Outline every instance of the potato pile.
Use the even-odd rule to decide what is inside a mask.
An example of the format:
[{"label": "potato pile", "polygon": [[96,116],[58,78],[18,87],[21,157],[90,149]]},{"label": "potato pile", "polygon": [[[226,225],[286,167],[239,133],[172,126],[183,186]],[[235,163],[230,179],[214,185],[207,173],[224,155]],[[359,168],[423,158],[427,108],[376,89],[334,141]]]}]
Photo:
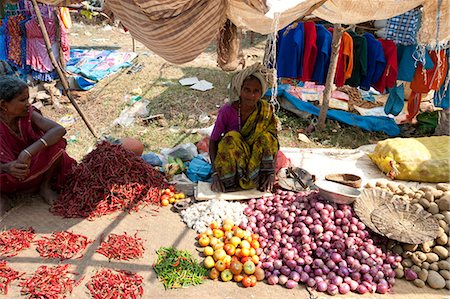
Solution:
[{"label": "potato pile", "polygon": [[393,193],[395,197],[400,197],[405,200],[409,200],[411,204],[427,211],[438,221],[440,226],[438,236],[433,240],[417,245],[401,243],[396,241],[390,240],[388,244],[388,249],[403,256],[403,260],[400,266],[395,270],[397,278],[405,278],[413,283],[418,287],[424,287],[427,283],[431,288],[438,289],[446,288],[450,290],[450,264],[449,249],[450,245],[449,238],[450,210],[450,184],[440,183],[433,187],[427,186],[423,186],[419,188],[411,187],[393,182],[379,181],[375,183],[368,183],[365,188],[379,188]]}]

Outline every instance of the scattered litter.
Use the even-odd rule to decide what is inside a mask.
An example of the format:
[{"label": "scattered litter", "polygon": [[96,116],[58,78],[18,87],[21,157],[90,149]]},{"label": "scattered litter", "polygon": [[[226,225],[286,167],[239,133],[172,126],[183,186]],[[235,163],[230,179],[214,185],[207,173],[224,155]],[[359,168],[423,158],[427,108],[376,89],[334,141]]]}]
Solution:
[{"label": "scattered litter", "polygon": [[106,38],[94,38],[92,39],[91,40],[91,41],[96,42],[105,42],[110,40]]},{"label": "scattered litter", "polygon": [[210,118],[206,113],[202,113],[199,117],[199,122],[203,124],[205,124],[209,122]]},{"label": "scattered litter", "polygon": [[204,91],[209,90],[213,88],[213,84],[212,83],[205,80],[202,80],[192,86],[190,88],[195,90]]},{"label": "scattered litter", "polygon": [[92,36],[92,33],[91,33],[87,31],[86,32],[85,30],[84,35],[88,36]]},{"label": "scattered litter", "polygon": [[107,31],[109,31],[113,29],[114,28],[110,25],[107,25],[103,27],[102,30]]},{"label": "scattered litter", "polygon": [[136,117],[140,117],[143,118],[149,115],[149,110],[146,108],[150,101],[146,100],[140,101],[140,98],[138,101],[133,104],[132,105],[132,106],[126,108],[121,112],[120,116],[113,121],[113,125],[119,125],[124,127],[128,127],[132,125],[135,121]]},{"label": "scattered litter", "polygon": [[299,133],[298,136],[298,140],[305,143],[312,143],[310,139],[304,134],[303,133]]},{"label": "scattered litter", "polygon": [[133,95],[141,95],[143,91],[141,91],[143,90],[139,87],[136,88],[131,91],[132,96]]},{"label": "scattered litter", "polygon": [[179,83],[184,86],[194,85],[195,84],[199,82],[198,78],[196,77],[191,77],[187,78],[184,78],[179,80]]},{"label": "scattered litter", "polygon": [[58,121],[59,124],[66,128],[72,126],[76,121],[76,117],[72,115],[66,114]]},{"label": "scattered litter", "polygon": [[142,70],[144,66],[144,64],[139,63],[135,65],[131,67],[132,68],[127,71],[127,74],[131,74],[136,73]]}]

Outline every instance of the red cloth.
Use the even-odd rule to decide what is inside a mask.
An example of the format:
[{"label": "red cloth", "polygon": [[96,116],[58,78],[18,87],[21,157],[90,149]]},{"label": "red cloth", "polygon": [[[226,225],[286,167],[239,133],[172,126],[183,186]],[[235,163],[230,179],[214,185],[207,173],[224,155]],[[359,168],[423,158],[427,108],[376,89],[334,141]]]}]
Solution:
[{"label": "red cloth", "polygon": [[304,47],[303,66],[302,75],[299,81],[311,81],[314,70],[318,50],[317,48],[316,41],[317,37],[315,23],[313,22],[304,22]]},{"label": "red cloth", "polygon": [[378,91],[384,93],[385,89],[394,87],[396,83],[397,78],[398,74],[397,49],[396,44],[390,40],[379,39],[383,48],[384,55],[386,60],[386,67],[380,79],[373,87]]},{"label": "red cloth", "polygon": [[440,51],[429,51],[429,54],[434,66],[428,70],[423,71],[423,66],[420,62],[416,70],[412,81],[410,86],[412,91],[410,96],[408,100],[408,112],[407,119],[410,120],[414,118],[419,111],[421,100],[422,93],[427,93],[431,90],[437,90],[441,87],[445,80],[448,68],[447,58],[445,53],[445,49]]},{"label": "red cloth", "polygon": [[[59,157],[63,157],[61,164],[60,170],[56,178],[58,185],[62,183],[65,177],[77,162],[65,153],[66,142],[64,138],[59,142],[44,149],[32,157],[30,168],[30,174],[24,181],[20,181],[9,174],[5,173],[0,173],[0,189],[2,193],[9,193],[26,190],[34,190],[39,187],[43,179],[43,175],[53,164]],[[45,134],[33,125],[31,119],[32,113],[34,109],[30,108],[30,112],[27,117],[23,117],[19,121],[20,136],[14,132],[4,123],[0,120],[0,163],[7,163],[16,160],[21,151],[39,139],[39,138]]]}]

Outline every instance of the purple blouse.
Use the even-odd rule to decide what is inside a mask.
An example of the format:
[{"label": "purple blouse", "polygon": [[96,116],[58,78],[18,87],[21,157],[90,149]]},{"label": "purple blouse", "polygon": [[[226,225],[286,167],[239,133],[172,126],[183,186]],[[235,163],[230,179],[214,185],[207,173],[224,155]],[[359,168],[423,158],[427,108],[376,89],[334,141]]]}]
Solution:
[{"label": "purple blouse", "polygon": [[218,112],[218,114],[213,131],[210,138],[213,141],[219,141],[222,137],[222,136],[231,131],[240,131],[239,124],[239,117],[238,112],[230,103],[226,103]]}]

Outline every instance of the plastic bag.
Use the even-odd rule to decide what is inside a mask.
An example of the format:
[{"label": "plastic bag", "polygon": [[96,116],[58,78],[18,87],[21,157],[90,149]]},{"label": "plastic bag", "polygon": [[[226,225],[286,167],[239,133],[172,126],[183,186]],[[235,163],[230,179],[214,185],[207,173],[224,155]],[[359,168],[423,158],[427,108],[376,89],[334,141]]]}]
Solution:
[{"label": "plastic bag", "polygon": [[193,159],[194,157],[198,155],[198,152],[196,146],[192,143],[185,143],[187,144],[182,144],[170,149],[163,149],[161,150],[161,154],[167,157],[170,156],[174,158],[179,158],[183,161],[189,161]]},{"label": "plastic bag", "polygon": [[385,173],[391,178],[406,180],[435,183],[450,181],[450,137],[446,136],[432,136],[434,137],[412,138],[396,138],[379,141],[373,153],[369,155],[373,162]]},{"label": "plastic bag", "polygon": [[186,172],[187,177],[193,182],[204,181],[210,181],[212,173],[212,165],[205,160],[201,155],[198,155],[191,161],[188,168]]},{"label": "plastic bag", "polygon": [[149,164],[153,166],[162,166],[163,164],[163,163],[159,156],[156,154],[152,152],[151,152],[144,154],[141,156],[144,161]]}]

